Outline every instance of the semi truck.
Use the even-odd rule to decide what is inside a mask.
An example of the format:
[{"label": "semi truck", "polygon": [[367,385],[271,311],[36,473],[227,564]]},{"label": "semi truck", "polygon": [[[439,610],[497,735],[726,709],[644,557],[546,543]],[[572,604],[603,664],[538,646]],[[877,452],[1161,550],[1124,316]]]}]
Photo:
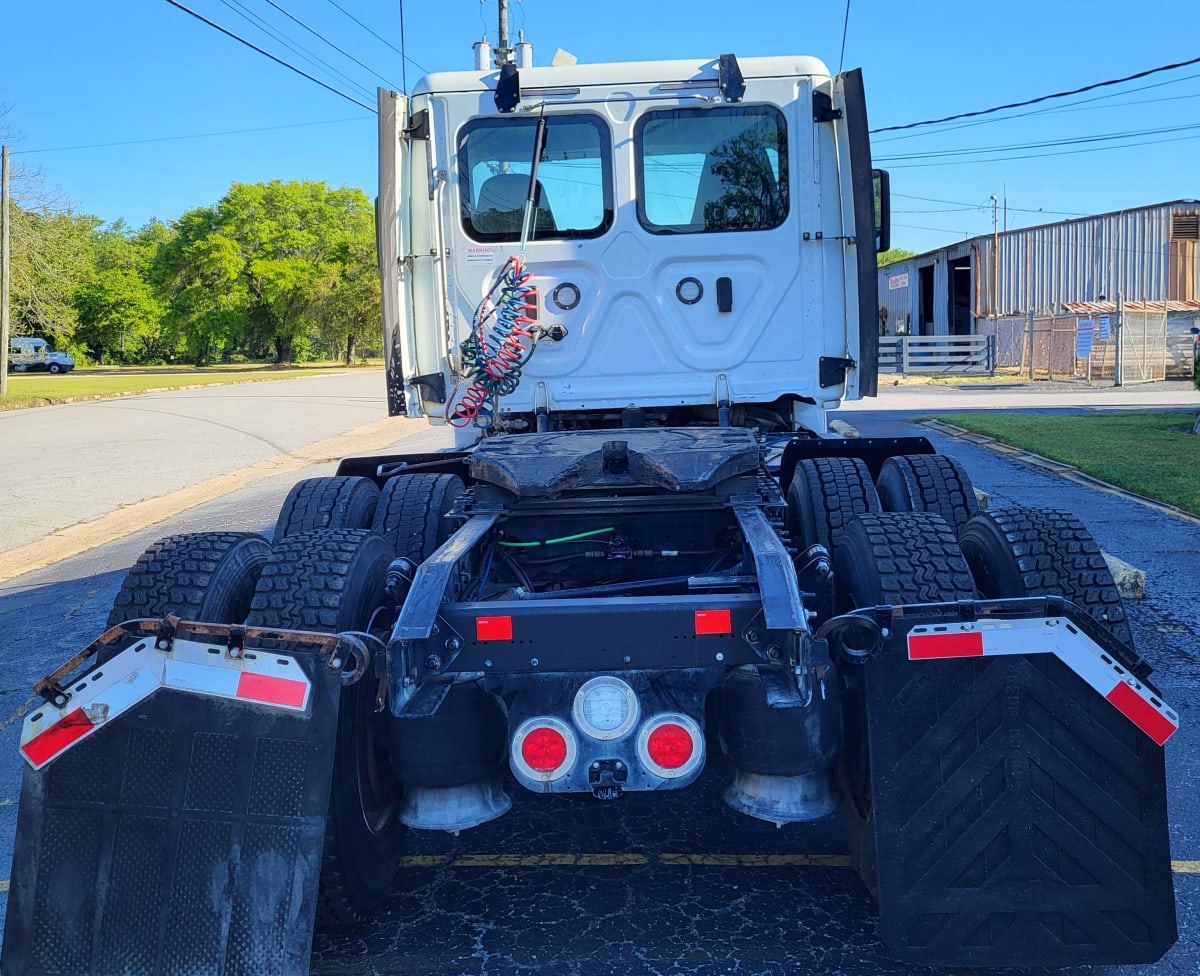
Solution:
[{"label": "semi truck", "polygon": [[475,70],[428,74],[409,95],[380,90],[379,250],[389,412],[444,425],[454,445],[440,452],[345,458],[334,476],[301,480],[286,497],[271,535],[223,532],[169,536],[149,548],[127,574],[102,635],[42,681],[20,737],[23,780],[3,951],[4,975],[123,973],[305,974],[314,927],[366,920],[397,884],[400,848],[410,831],[464,831],[507,814],[515,790],[615,804],[628,793],[717,788],[734,811],[792,830],[840,817],[852,862],[877,905],[880,940],[895,957],[930,966],[1042,966],[1154,962],[1176,941],[1163,745],[1180,723],[1139,654],[1103,555],[1075,514],[1026,507],[981,512],[965,467],[921,438],[841,438],[828,429],[829,410],[877,391],[876,253],[889,245],[888,176],[872,169],[862,71],[831,72],[815,57],[789,56],[533,67],[528,53],[478,44]]}]

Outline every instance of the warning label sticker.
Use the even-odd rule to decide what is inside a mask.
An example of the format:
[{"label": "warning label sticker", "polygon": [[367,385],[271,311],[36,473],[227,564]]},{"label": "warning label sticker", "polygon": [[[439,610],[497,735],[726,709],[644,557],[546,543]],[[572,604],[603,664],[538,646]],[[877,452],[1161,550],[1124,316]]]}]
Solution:
[{"label": "warning label sticker", "polygon": [[486,264],[490,265],[494,263],[494,248],[481,246],[468,246],[466,249],[466,264]]}]

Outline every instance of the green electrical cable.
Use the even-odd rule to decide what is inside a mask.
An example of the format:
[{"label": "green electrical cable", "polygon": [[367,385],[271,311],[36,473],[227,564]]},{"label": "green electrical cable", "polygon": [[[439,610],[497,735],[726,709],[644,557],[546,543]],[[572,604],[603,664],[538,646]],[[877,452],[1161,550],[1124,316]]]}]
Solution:
[{"label": "green electrical cable", "polygon": [[514,548],[535,547],[579,540],[615,531],[615,527],[607,527],[543,541],[523,542],[514,542],[500,541],[497,545]]}]

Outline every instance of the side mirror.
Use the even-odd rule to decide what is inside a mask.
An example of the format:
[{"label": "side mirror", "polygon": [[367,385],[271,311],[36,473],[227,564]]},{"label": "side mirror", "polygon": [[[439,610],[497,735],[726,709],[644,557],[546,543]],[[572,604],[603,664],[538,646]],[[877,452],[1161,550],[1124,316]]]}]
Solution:
[{"label": "side mirror", "polygon": [[876,250],[878,254],[890,249],[890,179],[887,171],[872,169]]},{"label": "side mirror", "polygon": [[1200,327],[1194,327],[1196,326],[1190,328],[1190,333],[1194,335],[1200,335]]}]

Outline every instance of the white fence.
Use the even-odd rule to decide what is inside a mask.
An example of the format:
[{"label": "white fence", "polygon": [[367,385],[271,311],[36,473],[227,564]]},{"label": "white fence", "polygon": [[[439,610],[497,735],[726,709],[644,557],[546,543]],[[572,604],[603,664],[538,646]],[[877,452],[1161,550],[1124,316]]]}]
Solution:
[{"label": "white fence", "polygon": [[982,372],[993,376],[996,365],[996,339],[990,335],[973,335],[969,336],[885,336],[879,338],[879,372],[901,373]]}]

